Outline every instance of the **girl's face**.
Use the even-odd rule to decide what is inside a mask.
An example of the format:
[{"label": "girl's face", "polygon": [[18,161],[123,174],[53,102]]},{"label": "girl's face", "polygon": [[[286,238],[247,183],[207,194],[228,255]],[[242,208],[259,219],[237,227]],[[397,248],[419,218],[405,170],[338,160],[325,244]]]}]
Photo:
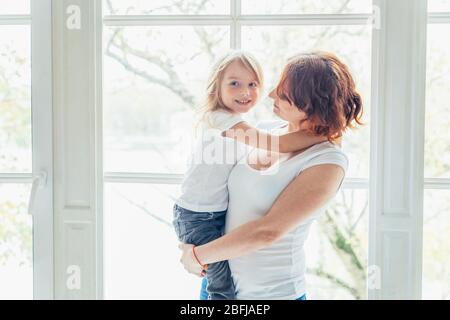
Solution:
[{"label": "girl's face", "polygon": [[240,60],[235,60],[225,69],[224,76],[221,83],[221,98],[226,107],[235,113],[246,113],[255,105],[259,98],[260,92],[260,87],[256,75],[245,67],[245,66]]},{"label": "girl's face", "polygon": [[[273,111],[277,116],[286,121],[293,124],[299,124],[303,120],[307,118],[307,116],[305,112],[301,110],[293,104],[292,104],[287,100],[283,99],[279,97],[275,88],[269,93],[269,97],[273,99],[274,101]],[[307,125],[308,120],[302,123],[302,128],[305,128],[308,124]]]}]

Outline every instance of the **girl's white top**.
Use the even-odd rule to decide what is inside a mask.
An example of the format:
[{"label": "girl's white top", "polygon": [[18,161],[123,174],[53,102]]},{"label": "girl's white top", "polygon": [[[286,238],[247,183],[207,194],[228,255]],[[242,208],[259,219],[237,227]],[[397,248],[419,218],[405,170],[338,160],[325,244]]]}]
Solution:
[{"label": "girl's white top", "polygon": [[245,144],[240,143],[233,139],[222,137],[221,133],[238,123],[244,121],[240,114],[234,114],[224,111],[215,111],[207,114],[206,119],[199,124],[194,141],[188,163],[188,169],[184,176],[181,188],[181,194],[175,202],[180,206],[191,211],[204,212],[225,211],[228,206],[228,194],[227,183],[229,175],[234,165],[246,154],[247,148]]},{"label": "girl's white top", "polygon": [[[323,213],[326,208],[326,204],[300,225],[272,245],[249,254],[229,261],[230,266],[237,293],[237,299],[297,299],[305,293],[305,259],[303,247],[308,234],[311,223]],[[277,198],[290,182],[305,169],[322,164],[335,164],[343,168],[345,173],[348,166],[348,160],[346,156],[339,148],[328,142],[324,142],[310,147],[305,151],[263,171],[259,171],[250,167],[247,161],[247,156],[243,157],[231,172],[228,182],[229,194],[229,205],[226,220],[226,233],[248,222],[266,215]],[[257,126],[263,130],[270,131],[276,134],[287,130],[285,123],[280,127],[280,121],[275,122],[271,121]]]}]

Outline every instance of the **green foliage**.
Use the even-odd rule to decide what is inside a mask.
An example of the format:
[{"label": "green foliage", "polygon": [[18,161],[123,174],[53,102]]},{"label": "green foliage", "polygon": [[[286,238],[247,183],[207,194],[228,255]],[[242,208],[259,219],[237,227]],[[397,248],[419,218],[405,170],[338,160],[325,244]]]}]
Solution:
[{"label": "green foliage", "polygon": [[16,150],[22,150],[26,152],[31,149],[31,117],[30,94],[30,87],[26,84],[26,79],[29,74],[29,62],[27,58],[19,54],[8,45],[4,45],[0,47],[0,170],[10,170],[22,169],[18,163]]},{"label": "green foliage", "polygon": [[0,203],[0,265],[13,261],[17,262],[21,265],[25,264],[31,267],[32,261],[32,217],[26,214],[26,203],[17,204],[10,201],[7,201]]}]

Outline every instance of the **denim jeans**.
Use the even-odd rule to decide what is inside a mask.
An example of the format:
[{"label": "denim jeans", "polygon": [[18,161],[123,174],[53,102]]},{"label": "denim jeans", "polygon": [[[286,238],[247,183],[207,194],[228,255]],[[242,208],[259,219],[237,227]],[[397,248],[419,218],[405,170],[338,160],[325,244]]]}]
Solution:
[{"label": "denim jeans", "polygon": [[[203,278],[202,281],[200,293],[200,300],[208,300],[208,294],[206,290],[207,284],[207,279],[205,278]],[[300,297],[294,300],[307,300],[306,295],[307,294],[305,294]]]},{"label": "denim jeans", "polygon": [[[197,246],[210,242],[222,236],[224,231],[226,211],[214,212],[194,212],[181,207],[175,204],[173,210],[174,217],[173,221],[173,225],[179,240],[184,243],[193,244]],[[209,280],[204,293],[206,299],[217,300],[235,300],[235,290],[227,260],[208,265],[208,269],[205,277]]]}]

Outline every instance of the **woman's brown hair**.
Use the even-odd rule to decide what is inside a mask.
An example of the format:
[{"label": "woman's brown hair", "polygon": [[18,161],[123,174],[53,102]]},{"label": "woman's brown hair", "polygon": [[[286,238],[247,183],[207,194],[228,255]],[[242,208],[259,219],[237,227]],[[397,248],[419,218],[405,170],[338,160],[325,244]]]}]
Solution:
[{"label": "woman's brown hair", "polygon": [[340,137],[347,127],[354,128],[353,121],[361,125],[362,107],[362,99],[355,87],[355,83],[348,67],[333,54],[325,52],[312,52],[314,53],[301,54],[290,58],[284,69],[279,83],[276,89],[277,94],[280,98],[288,101],[306,113],[307,117],[304,121],[309,121],[311,125],[310,129],[314,134],[326,136],[330,142]]}]

